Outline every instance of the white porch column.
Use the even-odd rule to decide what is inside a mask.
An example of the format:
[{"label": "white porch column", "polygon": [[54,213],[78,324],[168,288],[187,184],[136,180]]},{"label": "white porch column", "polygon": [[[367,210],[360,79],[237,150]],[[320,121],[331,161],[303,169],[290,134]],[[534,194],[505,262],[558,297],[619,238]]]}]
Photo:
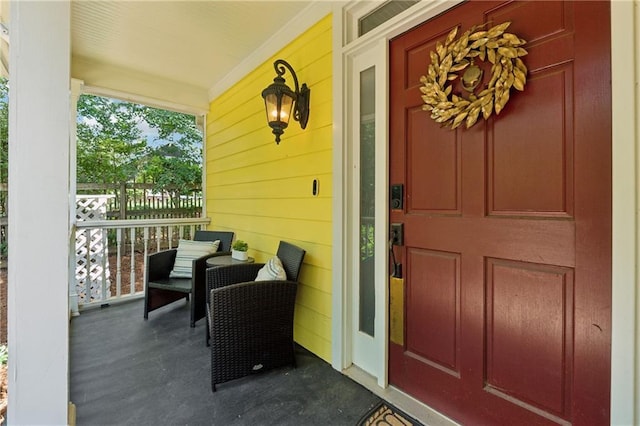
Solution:
[{"label": "white porch column", "polygon": [[69,340],[68,335],[69,313],[68,305],[69,205],[70,17],[69,1],[51,2],[31,2],[11,1],[11,19],[9,131],[9,226],[8,297],[9,392],[8,423],[19,425],[67,425],[69,393]]}]

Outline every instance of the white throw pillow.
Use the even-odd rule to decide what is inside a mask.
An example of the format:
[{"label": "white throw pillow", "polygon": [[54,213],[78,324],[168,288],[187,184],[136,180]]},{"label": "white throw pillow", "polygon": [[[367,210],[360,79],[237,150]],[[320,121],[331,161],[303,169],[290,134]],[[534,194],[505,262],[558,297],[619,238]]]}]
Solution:
[{"label": "white throw pillow", "polygon": [[192,278],[192,261],[203,256],[217,252],[220,241],[200,241],[184,240],[180,239],[177,250],[176,258],[173,269],[170,274],[170,278]]},{"label": "white throw pillow", "polygon": [[286,273],[280,260],[277,256],[272,257],[259,271],[255,281],[287,280]]}]

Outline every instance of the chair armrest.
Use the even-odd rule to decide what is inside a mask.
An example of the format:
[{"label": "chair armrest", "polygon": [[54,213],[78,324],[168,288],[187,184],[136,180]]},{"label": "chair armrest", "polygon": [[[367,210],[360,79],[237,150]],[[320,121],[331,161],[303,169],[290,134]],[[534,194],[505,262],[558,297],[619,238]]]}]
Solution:
[{"label": "chair armrest", "polygon": [[254,281],[238,283],[224,287],[211,289],[211,294],[213,309],[221,309],[223,305],[228,306],[233,305],[233,310],[236,312],[243,310],[247,312],[255,310],[265,311],[266,306],[272,306],[277,310],[286,308],[282,302],[288,300],[292,302],[291,311],[293,311],[293,304],[295,304],[295,298],[298,283],[291,281],[273,280],[275,281]]},{"label": "chair armrest", "polygon": [[208,259],[210,257],[227,256],[231,256],[232,254],[232,252],[230,251],[219,251],[214,253],[209,256],[208,255]]},{"label": "chair armrest", "polygon": [[207,269],[206,276],[207,276],[206,299],[207,307],[209,304],[211,290],[215,288],[219,288],[242,282],[247,282],[254,281],[260,268],[261,268],[265,265],[261,263],[254,263],[250,264],[241,264],[218,266]]},{"label": "chair armrest", "polygon": [[297,288],[297,282],[289,281],[254,281],[235,284],[211,290],[210,299],[211,324],[209,323],[212,343],[227,338],[231,344],[251,345],[251,341],[277,339],[277,334],[284,333],[284,339],[292,339],[293,321]]},{"label": "chair armrest", "polygon": [[231,318],[247,319],[272,315],[293,315],[298,282],[276,280],[278,281],[253,281],[234,284],[224,287],[212,289],[210,294],[211,300],[212,312],[216,312],[214,317]]},{"label": "chair armrest", "polygon": [[254,281],[259,271],[265,264],[260,263],[249,263],[245,264],[239,264],[214,267],[207,270],[207,281],[210,289],[223,287],[234,284],[244,282]]},{"label": "chair armrest", "polygon": [[146,265],[146,273],[147,281],[154,281],[168,278],[171,271],[174,265],[177,252],[177,249],[169,249],[148,255]]}]

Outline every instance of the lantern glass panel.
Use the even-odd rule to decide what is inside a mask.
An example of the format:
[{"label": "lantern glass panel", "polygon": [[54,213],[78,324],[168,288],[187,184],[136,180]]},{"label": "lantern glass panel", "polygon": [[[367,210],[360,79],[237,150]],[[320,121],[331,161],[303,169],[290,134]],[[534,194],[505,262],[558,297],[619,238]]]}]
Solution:
[{"label": "lantern glass panel", "polygon": [[288,124],[291,114],[293,103],[293,98],[286,94],[283,94],[281,104],[280,121]]},{"label": "lantern glass panel", "polygon": [[277,121],[278,117],[278,112],[277,97],[275,93],[265,95],[264,102],[265,100],[265,107],[267,116],[267,120],[269,123],[272,122]]},{"label": "lantern glass panel", "polygon": [[265,96],[265,107],[267,115],[267,121],[270,123],[279,121],[285,124],[288,124],[291,114],[293,103],[293,98],[286,94],[282,94],[280,109],[278,107],[278,96],[275,94],[269,94]]}]

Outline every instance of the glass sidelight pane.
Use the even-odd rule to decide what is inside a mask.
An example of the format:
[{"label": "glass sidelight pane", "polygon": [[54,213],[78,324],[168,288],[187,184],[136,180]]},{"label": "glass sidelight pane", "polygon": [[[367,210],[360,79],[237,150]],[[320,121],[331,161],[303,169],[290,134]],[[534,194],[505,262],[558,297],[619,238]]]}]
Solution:
[{"label": "glass sidelight pane", "polygon": [[375,179],[375,67],[371,67],[360,73],[360,207],[360,227],[359,250],[360,255],[359,284],[360,295],[359,318],[359,330],[373,337],[374,333],[375,305],[374,269],[375,259],[374,249]]}]

